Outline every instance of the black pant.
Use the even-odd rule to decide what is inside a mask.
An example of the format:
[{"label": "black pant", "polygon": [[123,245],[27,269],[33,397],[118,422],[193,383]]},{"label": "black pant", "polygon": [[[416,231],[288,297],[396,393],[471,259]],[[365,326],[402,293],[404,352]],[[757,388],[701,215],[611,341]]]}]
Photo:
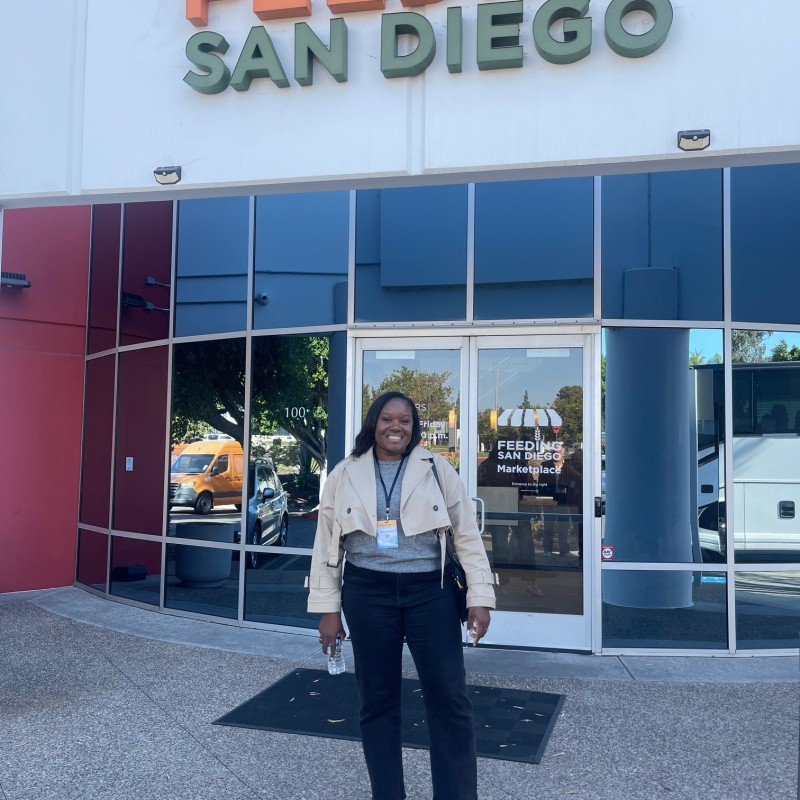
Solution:
[{"label": "black pant", "polygon": [[430,743],[433,800],[477,800],[477,767],[472,707],[466,692],[461,633],[453,590],[447,575],[442,589],[440,571],[420,573],[388,573],[359,568],[347,563],[344,572],[342,604],[352,641],[357,682],[361,704],[360,719],[363,749],[371,782],[373,800],[402,800],[405,796],[401,748],[401,705],[402,649],[404,636],[414,660],[424,696]]}]

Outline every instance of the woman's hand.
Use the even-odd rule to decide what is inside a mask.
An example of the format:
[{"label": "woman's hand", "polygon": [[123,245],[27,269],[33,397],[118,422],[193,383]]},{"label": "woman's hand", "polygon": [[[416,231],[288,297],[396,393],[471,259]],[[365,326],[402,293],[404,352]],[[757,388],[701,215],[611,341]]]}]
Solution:
[{"label": "woman's hand", "polygon": [[[335,655],[335,647],[337,634],[344,641],[346,637],[346,633],[343,626],[340,613],[336,612],[329,612],[322,615],[319,626],[319,640],[323,652],[331,656]],[[328,653],[328,647],[330,647],[330,653]]]},{"label": "woman's hand", "polygon": [[468,612],[467,629],[476,631],[473,647],[475,646],[487,632],[490,624],[490,609],[486,607],[469,607]]}]

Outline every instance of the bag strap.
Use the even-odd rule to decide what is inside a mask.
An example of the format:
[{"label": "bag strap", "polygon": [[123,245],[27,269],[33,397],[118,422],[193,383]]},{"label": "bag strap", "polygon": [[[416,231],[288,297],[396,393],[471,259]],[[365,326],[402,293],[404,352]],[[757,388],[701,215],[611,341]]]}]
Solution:
[{"label": "bag strap", "polygon": [[[450,559],[460,566],[460,563],[456,554],[454,544],[454,540],[452,526],[445,531],[445,543],[447,553]],[[446,505],[447,501],[443,486],[438,473],[435,462],[432,457],[431,463],[432,465],[432,471]]]}]

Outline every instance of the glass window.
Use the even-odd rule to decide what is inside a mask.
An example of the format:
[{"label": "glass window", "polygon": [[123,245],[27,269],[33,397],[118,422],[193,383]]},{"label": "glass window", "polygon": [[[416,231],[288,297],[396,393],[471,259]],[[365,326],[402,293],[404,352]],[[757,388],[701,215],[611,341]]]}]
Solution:
[{"label": "glass window", "polygon": [[245,330],[247,321],[248,263],[250,220],[250,200],[247,196],[198,200],[188,200],[179,202],[178,223],[176,306],[175,317],[175,336],[184,336]]},{"label": "glass window", "polygon": [[732,334],[733,372],[733,492],[732,523],[736,561],[769,563],[800,560],[800,334],[769,331],[734,330]]},{"label": "glass window", "polygon": [[[706,572],[638,571],[603,570],[602,642],[604,648],[724,649],[728,647],[726,603],[726,578],[724,573]],[[651,603],[648,598],[661,597],[671,594],[674,599],[668,603]]]},{"label": "glass window", "polygon": [[120,345],[128,345],[168,338],[169,332],[169,313],[173,226],[173,203],[169,201],[146,203],[129,203],[124,206],[124,235],[120,329]]},{"label": "glass window", "polygon": [[797,266],[800,255],[800,230],[796,223],[800,210],[800,164],[736,168],[731,170],[731,252],[732,274],[731,284],[733,320],[782,324],[799,324],[800,320],[797,299],[800,283]]},{"label": "glass window", "polygon": [[242,502],[244,419],[245,346],[243,338],[177,344],[173,348],[173,365],[169,505],[170,529],[198,515],[239,521]]},{"label": "glass window", "polygon": [[94,531],[79,529],[78,534],[78,553],[77,558],[76,581],[81,584],[94,588],[102,592],[106,592],[106,581],[108,562],[108,535]]},{"label": "glass window", "polygon": [[166,346],[120,352],[117,402],[114,506],[112,528],[160,536],[163,526],[167,410],[168,350]]},{"label": "glass window", "polygon": [[655,328],[606,328],[603,335],[602,402],[603,489],[605,501],[603,540],[606,561],[695,563],[725,560],[724,477],[724,386],[722,331]]},{"label": "glass window", "polygon": [[260,328],[293,327],[347,323],[347,285],[349,250],[349,192],[330,192],[260,197],[256,200],[255,280],[253,312],[253,327]]},{"label": "glass window", "polygon": [[91,354],[114,348],[116,344],[117,315],[118,311],[120,254],[121,206],[117,204],[93,206],[92,215],[91,252],[87,352]]},{"label": "glass window", "polygon": [[477,184],[475,190],[475,280],[474,319],[514,319],[588,317],[593,316],[593,178],[572,178],[568,179]]},{"label": "glass window", "polygon": [[[316,528],[316,513],[322,476],[330,469],[330,422],[328,409],[330,338],[325,336],[263,336],[254,339],[252,345],[252,375],[250,451],[251,458],[245,541],[247,545],[312,547]],[[267,563],[259,551],[248,551],[248,563],[253,570]],[[334,423],[341,428],[342,418]],[[341,457],[336,453],[333,464]]]},{"label": "glass window", "polygon": [[150,542],[119,536],[112,536],[111,551],[110,594],[148,604],[158,606],[160,602],[161,572],[161,542]]},{"label": "glass window", "polygon": [[83,447],[81,485],[80,521],[86,524],[108,528],[111,482],[115,365],[116,356],[111,355],[88,361],[86,365],[86,381],[85,385]]},{"label": "glass window", "polygon": [[737,647],[741,649],[797,648],[800,628],[800,572],[782,571],[778,572],[738,572],[735,579]]},{"label": "glass window", "polygon": [[358,193],[357,206],[356,285],[355,314],[356,321],[462,320],[466,318],[467,200],[467,186],[419,187]]},{"label": "glass window", "polygon": [[367,350],[363,352],[362,420],[375,398],[387,391],[401,391],[415,401],[420,418],[422,437],[426,446],[450,459],[456,468],[460,468],[460,411],[461,351],[457,349],[418,349],[414,350]]},{"label": "glass window", "polygon": [[[168,545],[165,587],[165,607],[197,613],[234,619],[238,618],[239,572],[239,562],[233,558],[233,549],[228,549],[176,544]],[[223,538],[233,542],[234,529],[230,527]],[[191,532],[186,525],[181,527],[180,536],[188,536]],[[198,536],[189,538],[207,538],[198,532]],[[207,523],[218,528],[223,526]],[[198,527],[204,523],[193,523]]]},{"label": "glass window", "polygon": [[310,569],[310,556],[288,554],[284,555],[271,552],[261,555],[257,567],[249,565],[246,571],[244,619],[248,621],[286,625],[309,628],[316,628],[319,623],[319,614],[309,614],[306,609],[308,591],[305,587],[305,581]]},{"label": "glass window", "polygon": [[478,422],[477,491],[485,506],[486,530],[484,537],[490,561],[499,578],[498,610],[581,615],[583,611],[583,361],[582,349],[565,347],[529,349],[481,349],[478,353]]},{"label": "glass window", "polygon": [[602,316],[606,318],[713,320],[722,320],[722,170],[699,170],[602,177]]}]

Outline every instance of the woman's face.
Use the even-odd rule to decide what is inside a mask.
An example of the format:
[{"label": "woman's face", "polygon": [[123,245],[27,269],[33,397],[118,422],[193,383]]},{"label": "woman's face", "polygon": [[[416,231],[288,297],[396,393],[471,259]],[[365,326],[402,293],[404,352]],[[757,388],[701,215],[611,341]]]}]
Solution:
[{"label": "woman's face", "polygon": [[412,411],[408,403],[398,398],[393,398],[384,405],[379,415],[375,430],[375,452],[377,457],[382,460],[400,460],[410,444],[413,426]]}]

